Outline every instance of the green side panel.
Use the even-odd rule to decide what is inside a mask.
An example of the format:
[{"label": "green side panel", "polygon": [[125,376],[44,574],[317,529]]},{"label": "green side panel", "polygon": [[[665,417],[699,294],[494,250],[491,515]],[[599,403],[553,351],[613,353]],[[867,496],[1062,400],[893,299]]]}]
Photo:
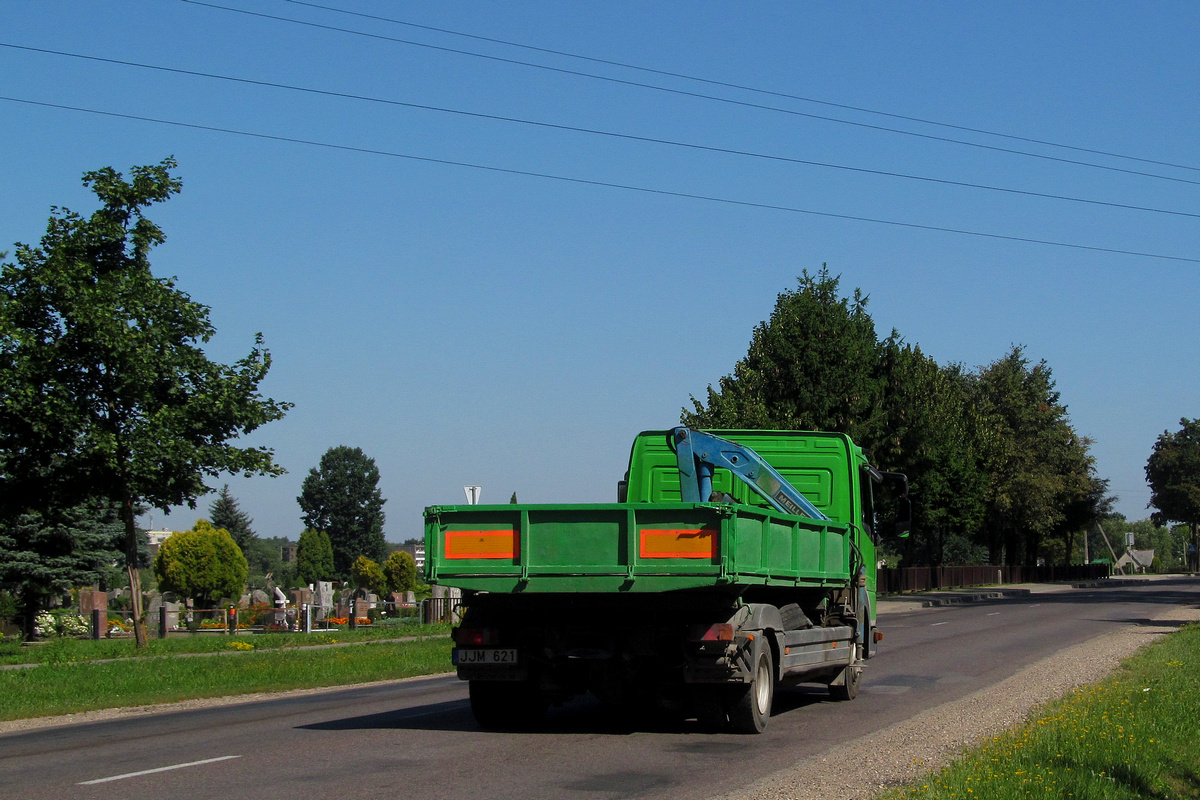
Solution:
[{"label": "green side panel", "polygon": [[[799,518],[753,507],[727,504],[627,503],[621,504],[454,506],[426,509],[426,578],[431,582],[477,591],[516,592],[659,592],[745,585],[822,586],[847,580],[846,525]],[[704,547],[682,555],[671,552],[643,552],[643,535],[682,532],[688,548],[704,541]],[[463,546],[483,539],[493,544],[483,546]]]},{"label": "green side panel", "polygon": [[849,549],[846,543],[846,526],[760,512],[755,509],[738,514],[734,544],[734,557],[731,563],[732,580],[736,583],[755,578],[754,582],[776,585],[816,585],[828,582],[846,581],[850,576]]}]

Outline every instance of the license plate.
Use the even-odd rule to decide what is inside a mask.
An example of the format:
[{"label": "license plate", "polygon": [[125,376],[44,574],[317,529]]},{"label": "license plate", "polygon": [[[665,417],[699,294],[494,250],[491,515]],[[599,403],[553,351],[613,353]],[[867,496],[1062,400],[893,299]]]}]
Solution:
[{"label": "license plate", "polygon": [[507,649],[461,649],[456,650],[455,664],[459,665],[470,664],[515,664],[517,660],[517,649],[513,648]]}]

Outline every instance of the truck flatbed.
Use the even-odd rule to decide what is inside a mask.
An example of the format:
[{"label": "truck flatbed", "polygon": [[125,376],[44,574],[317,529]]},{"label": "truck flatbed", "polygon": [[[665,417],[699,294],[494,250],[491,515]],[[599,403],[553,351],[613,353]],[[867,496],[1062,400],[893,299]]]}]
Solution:
[{"label": "truck flatbed", "polygon": [[426,510],[427,553],[433,553],[428,578],[473,591],[538,593],[555,592],[658,592],[723,587],[736,591],[748,586],[819,587],[843,584],[851,577],[847,524],[790,515],[740,503],[638,503],[602,504],[434,506]]}]

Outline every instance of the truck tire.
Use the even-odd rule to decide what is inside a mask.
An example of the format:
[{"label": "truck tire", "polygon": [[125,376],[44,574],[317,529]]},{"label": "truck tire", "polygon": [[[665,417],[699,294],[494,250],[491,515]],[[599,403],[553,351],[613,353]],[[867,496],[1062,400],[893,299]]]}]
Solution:
[{"label": "truck tire", "polygon": [[729,707],[729,717],[730,725],[734,732],[750,734],[762,733],[765,729],[770,715],[774,691],[774,669],[770,646],[763,642],[759,647],[759,651],[754,660],[751,681],[743,687],[739,687],[733,697]]},{"label": "truck tire", "polygon": [[530,681],[508,682],[469,680],[470,705],[473,715],[481,727],[492,730],[526,730],[534,727],[544,720],[547,707],[545,700],[541,698],[534,684]]},{"label": "truck tire", "polygon": [[854,699],[857,695],[862,672],[862,645],[857,643],[854,646],[854,657],[849,666],[841,673],[836,678],[837,683],[830,683],[829,688],[830,695],[834,700],[847,701]]}]

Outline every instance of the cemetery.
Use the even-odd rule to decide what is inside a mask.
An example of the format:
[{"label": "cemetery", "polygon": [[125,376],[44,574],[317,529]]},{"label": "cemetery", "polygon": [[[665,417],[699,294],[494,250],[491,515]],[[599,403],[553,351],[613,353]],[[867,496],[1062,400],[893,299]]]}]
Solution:
[{"label": "cemetery", "polygon": [[[365,589],[342,588],[330,581],[319,581],[309,587],[286,591],[274,586],[271,595],[260,589],[250,590],[235,601],[226,598],[212,608],[194,608],[171,592],[150,592],[143,597],[148,635],[164,639],[201,635],[300,633],[377,628],[394,629],[400,634],[404,629],[453,621],[460,599],[458,590],[434,587],[433,596],[418,600],[413,592],[396,592],[382,597]],[[104,591],[86,588],[71,593],[60,607],[39,613],[35,626],[36,637],[63,636],[98,639],[133,637],[133,622],[127,588]]]}]

